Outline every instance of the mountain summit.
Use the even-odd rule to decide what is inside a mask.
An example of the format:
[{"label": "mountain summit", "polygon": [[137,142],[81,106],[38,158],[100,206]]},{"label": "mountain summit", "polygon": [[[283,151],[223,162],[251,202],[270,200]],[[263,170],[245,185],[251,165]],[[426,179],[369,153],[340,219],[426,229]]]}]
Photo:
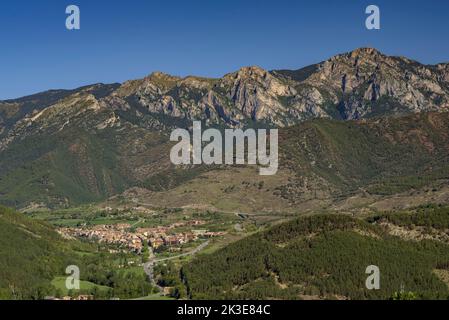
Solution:
[{"label": "mountain summit", "polygon": [[[383,174],[387,176],[400,176],[407,181],[415,181],[409,176],[421,172],[423,177],[440,168],[432,177],[441,177],[446,170],[447,128],[449,101],[449,64],[424,65],[403,57],[389,57],[372,48],[363,48],[336,56],[326,61],[297,70],[280,70],[268,71],[256,66],[246,67],[217,79],[189,76],[184,78],[156,72],[142,79],[128,81],[122,84],[97,84],[73,90],[53,90],[14,100],[0,101],[0,203],[19,208],[29,205],[61,206],[98,201],[136,187],[156,192],[173,188],[204,173],[205,167],[175,168],[168,159],[172,144],[168,138],[170,130],[177,127],[189,128],[194,120],[202,120],[207,124],[221,127],[274,126],[281,128],[280,144],[281,172],[289,181],[282,180],[274,187],[283,199],[292,203],[320,196],[329,196],[349,191],[356,187],[367,187]],[[269,196],[279,200],[279,195],[271,190]],[[361,120],[348,123],[328,120]],[[404,164],[405,154],[409,157],[407,171]],[[402,120],[385,117],[406,115]],[[398,189],[393,180],[391,190]]]},{"label": "mountain summit", "polygon": [[134,116],[141,117],[146,113],[163,115],[188,120],[203,120],[215,124],[223,123],[232,126],[243,126],[248,122],[260,121],[283,127],[314,118],[349,119],[359,119],[387,115],[393,115],[426,111],[446,111],[449,107],[449,64],[425,65],[403,57],[389,57],[372,48],[360,48],[351,52],[335,56],[324,62],[297,70],[280,70],[268,71],[256,66],[246,67],[217,79],[190,76],[185,78],[173,76],[160,72],[155,72],[143,79],[128,81],[119,86],[115,85],[103,86],[97,85],[70,91],[58,90],[16,100],[0,102],[0,133],[5,130],[5,123],[11,123],[11,117],[16,118],[50,105],[67,96],[76,92],[92,92],[95,96],[112,109],[130,110]]},{"label": "mountain summit", "polygon": [[[223,122],[235,126],[242,126],[248,121],[261,121],[278,126],[287,126],[312,118],[359,119],[385,115],[403,114],[424,111],[446,111],[449,107],[449,64],[442,64],[430,66],[402,57],[393,57],[387,56],[372,48],[360,48],[348,53],[335,56],[324,62],[298,70],[281,70],[267,71],[259,67],[245,67],[220,79],[211,79],[195,77],[180,78],[160,73],[154,73],[145,79],[126,83],[112,95],[121,99],[115,103],[143,108],[152,113],[161,113],[165,115],[189,119],[200,119],[215,123]],[[115,100],[110,100],[112,106]]]}]

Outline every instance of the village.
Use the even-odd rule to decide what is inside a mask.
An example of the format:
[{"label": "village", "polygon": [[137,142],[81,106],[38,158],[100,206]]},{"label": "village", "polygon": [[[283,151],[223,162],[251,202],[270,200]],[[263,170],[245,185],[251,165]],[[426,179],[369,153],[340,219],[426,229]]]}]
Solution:
[{"label": "village", "polygon": [[[205,229],[197,229],[206,223],[200,219],[186,222],[177,222],[167,226],[160,226],[149,228],[138,228],[132,231],[132,226],[127,223],[123,223],[111,225],[98,225],[91,227],[64,227],[57,230],[64,238],[79,238],[106,244],[117,246],[121,249],[125,248],[131,252],[140,254],[146,245],[156,250],[164,246],[170,249],[173,249],[188,243],[196,241],[201,238],[203,239],[222,236],[225,235],[225,232],[211,232]],[[174,229],[190,227],[190,231],[176,232]]]}]

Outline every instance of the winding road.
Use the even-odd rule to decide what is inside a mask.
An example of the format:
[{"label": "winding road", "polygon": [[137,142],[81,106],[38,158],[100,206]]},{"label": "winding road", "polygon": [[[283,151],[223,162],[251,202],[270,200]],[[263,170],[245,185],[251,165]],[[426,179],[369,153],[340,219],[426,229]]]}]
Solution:
[{"label": "winding road", "polygon": [[206,241],[197,247],[193,250],[189,252],[178,255],[171,257],[156,259],[156,258],[152,249],[153,248],[150,248],[149,253],[149,261],[143,265],[144,271],[147,275],[149,277],[151,284],[157,288],[160,293],[163,291],[163,288],[158,285],[157,284],[154,278],[154,268],[155,264],[160,262],[177,259],[183,257],[197,254],[199,252],[209,245],[210,241]]}]

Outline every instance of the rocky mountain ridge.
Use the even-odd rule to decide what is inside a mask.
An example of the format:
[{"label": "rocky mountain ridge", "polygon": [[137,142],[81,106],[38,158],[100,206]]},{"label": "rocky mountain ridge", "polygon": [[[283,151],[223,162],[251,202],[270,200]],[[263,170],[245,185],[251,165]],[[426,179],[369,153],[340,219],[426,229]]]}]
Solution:
[{"label": "rocky mountain ridge", "polygon": [[[266,71],[258,67],[246,67],[216,80],[191,76],[182,78],[160,73],[154,73],[142,79],[111,85],[97,84],[73,90],[54,90],[19,99],[0,102],[0,203],[19,208],[35,203],[57,207],[103,200],[136,187],[156,192],[169,190],[197,178],[206,172],[218,168],[193,167],[179,168],[171,164],[169,157],[172,145],[167,134],[175,127],[189,128],[194,120],[200,119],[211,125],[222,127],[273,126],[280,128],[280,173],[266,193],[266,199],[281,198],[296,206],[300,202],[346,195],[361,188],[377,193],[393,194],[414,186],[421,186],[446,176],[448,103],[449,99],[449,64],[426,66],[405,58],[388,57],[373,49],[359,49],[299,70]],[[219,170],[216,179],[219,190],[229,187],[223,180],[228,171]],[[184,197],[192,198],[183,192],[178,204],[182,206]],[[236,194],[234,198],[240,201],[241,194]]]},{"label": "rocky mountain ridge", "polygon": [[42,110],[74,94],[92,94],[100,104],[111,109],[129,113],[134,117],[142,119],[145,114],[154,114],[187,120],[203,120],[211,124],[220,124],[233,127],[242,127],[249,123],[259,122],[281,127],[289,126],[308,119],[319,118],[341,119],[345,120],[428,111],[447,111],[449,107],[449,64],[424,65],[404,57],[393,57],[387,56],[372,48],[361,48],[348,53],[337,55],[324,62],[297,70],[280,70],[268,71],[256,66],[246,67],[217,79],[190,76],[183,78],[156,72],[142,79],[128,81],[120,85],[93,85],[74,90],[56,90],[16,100],[0,101],[0,135],[10,128],[18,121],[26,117],[31,117]]},{"label": "rocky mountain ridge", "polygon": [[214,123],[224,122],[232,126],[240,126],[249,121],[264,122],[283,127],[313,118],[350,119],[359,119],[385,115],[410,113],[425,111],[446,111],[449,107],[449,68],[447,64],[427,66],[403,57],[389,57],[374,49],[364,48],[344,54],[338,55],[322,63],[294,71],[267,71],[259,67],[245,67],[220,79],[209,79],[193,77],[179,78],[160,73],[154,73],[145,79],[126,83],[111,96],[128,101],[132,99],[135,103],[151,112],[190,119],[200,119]]}]

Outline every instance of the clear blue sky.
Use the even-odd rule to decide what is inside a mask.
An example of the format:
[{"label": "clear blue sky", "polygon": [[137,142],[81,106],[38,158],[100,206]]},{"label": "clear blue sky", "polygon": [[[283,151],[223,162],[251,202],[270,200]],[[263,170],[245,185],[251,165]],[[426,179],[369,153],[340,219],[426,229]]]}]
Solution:
[{"label": "clear blue sky", "polygon": [[[15,1],[0,1],[0,99],[13,98],[53,88],[72,88],[87,84],[101,82],[110,83],[143,77],[153,71],[161,71],[182,76],[191,74],[213,77],[218,77],[247,65],[258,65],[267,69],[298,68],[327,59],[332,55],[364,46],[373,46],[388,54],[406,56],[428,64],[449,61],[449,0],[410,1],[390,0],[313,0],[307,1],[265,0],[130,0],[126,1],[88,0],[19,0]],[[365,29],[365,7],[370,4],[377,4],[381,10],[381,31],[369,31]],[[69,31],[65,29],[65,7],[71,4],[79,5],[81,12],[81,31]]]}]

